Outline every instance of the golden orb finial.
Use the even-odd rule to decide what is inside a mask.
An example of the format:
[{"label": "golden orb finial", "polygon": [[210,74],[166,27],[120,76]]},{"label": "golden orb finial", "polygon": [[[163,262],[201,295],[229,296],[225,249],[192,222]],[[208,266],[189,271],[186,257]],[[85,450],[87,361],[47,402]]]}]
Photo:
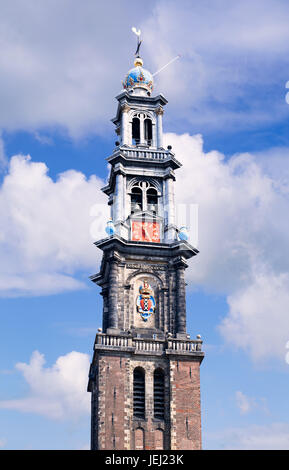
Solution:
[{"label": "golden orb finial", "polygon": [[138,66],[143,66],[143,61],[140,57],[136,57],[134,61],[134,65],[135,67]]}]

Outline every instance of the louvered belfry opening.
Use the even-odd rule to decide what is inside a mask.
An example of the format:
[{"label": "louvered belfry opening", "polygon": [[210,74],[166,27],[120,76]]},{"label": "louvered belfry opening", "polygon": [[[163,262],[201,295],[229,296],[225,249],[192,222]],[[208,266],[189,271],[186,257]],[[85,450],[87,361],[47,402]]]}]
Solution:
[{"label": "louvered belfry opening", "polygon": [[144,120],[144,135],[146,143],[150,146],[152,143],[152,121],[148,118]]},{"label": "louvered belfry opening", "polygon": [[134,370],[133,385],[133,413],[134,417],[142,419],[145,419],[145,373],[143,369],[141,368],[137,368]]},{"label": "louvered belfry opening", "polygon": [[165,410],[165,390],[164,377],[164,373],[162,369],[156,369],[154,373],[154,417],[161,420],[164,420]]},{"label": "louvered belfry opening", "polygon": [[139,118],[135,117],[132,121],[132,137],[133,143],[134,145],[138,145],[140,142],[140,122]]}]

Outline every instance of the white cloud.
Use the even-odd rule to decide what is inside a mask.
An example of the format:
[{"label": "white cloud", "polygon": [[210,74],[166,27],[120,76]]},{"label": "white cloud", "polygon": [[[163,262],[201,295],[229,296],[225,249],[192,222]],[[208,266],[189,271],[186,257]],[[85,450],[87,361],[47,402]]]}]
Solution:
[{"label": "white cloud", "polygon": [[[165,134],[166,144],[171,144],[183,166],[177,173],[176,201],[186,204],[199,204],[199,255],[190,262],[187,275],[191,287],[198,286],[209,292],[216,292],[226,295],[228,299],[229,311],[220,326],[220,331],[228,343],[244,349],[256,360],[272,357],[285,358],[285,346],[288,340],[289,322],[288,308],[289,266],[289,254],[287,247],[289,220],[285,215],[289,212],[288,189],[288,151],[277,149],[275,154],[240,154],[226,160],[224,155],[216,151],[205,153],[201,136]],[[79,275],[84,271],[86,277],[96,271],[101,252],[93,246],[91,233],[95,232],[94,240],[104,236],[105,220],[108,216],[107,199],[99,189],[105,184],[94,175],[88,179],[79,172],[71,170],[61,174],[54,182],[47,173],[48,169],[44,163],[31,161],[30,157],[16,156],[11,159],[9,171],[0,190],[0,253],[2,261],[0,271],[0,295],[35,295],[52,293],[84,287]],[[276,165],[267,163],[276,157]]]},{"label": "white cloud", "polygon": [[[45,294],[84,287],[85,284],[74,277],[78,271],[85,271],[87,279],[92,270],[96,270],[100,252],[93,245],[90,230],[93,222],[95,236],[104,236],[105,221],[107,216],[107,199],[100,189],[105,183],[94,175],[88,179],[80,172],[69,170],[59,175],[55,182],[49,177],[46,165],[41,162],[33,162],[30,157],[18,155],[11,159],[9,171],[5,177],[0,192],[0,254],[1,258],[0,275],[0,295]],[[98,209],[93,214],[93,218],[91,214],[92,208]]]},{"label": "white cloud", "polygon": [[30,131],[44,127],[65,129],[75,138],[87,133],[100,133],[112,125],[108,122],[116,109],[112,98],[121,91],[121,81],[132,64],[135,42],[131,27],[136,15],[140,17],[146,13],[150,2],[135,5],[127,1],[120,2],[116,1],[98,2],[87,0],[84,5],[75,0],[49,0],[37,0],[37,6],[33,0],[7,2],[1,0],[0,37],[1,52],[0,57],[0,128],[7,130],[24,129]]},{"label": "white cloud", "polygon": [[143,35],[142,49],[146,67],[154,72],[180,52],[181,58],[156,77],[156,88],[167,94],[171,103],[169,113],[172,120],[185,119],[197,125],[222,129],[222,133],[236,125],[249,128],[288,116],[288,109],[284,99],[274,93],[284,86],[288,78],[288,34],[287,20],[289,9],[287,2],[272,0],[244,0],[240,3],[227,1],[217,2],[199,2],[183,1],[181,9],[175,0],[138,2],[118,1],[96,2],[92,0],[86,0],[85,6],[76,0],[51,1],[38,0],[36,7],[33,0],[7,2],[1,0],[0,37],[1,54],[0,59],[0,128],[7,130],[24,129],[33,132],[38,129],[58,127],[76,137],[89,133],[101,133],[108,128],[110,119],[115,111],[114,97],[121,89],[121,81],[132,64],[135,42],[135,38],[131,31],[131,26],[138,23]]},{"label": "white cloud", "polygon": [[[288,4],[283,1],[267,0],[243,1],[238,3],[225,0],[218,2],[197,2],[183,1],[181,9],[177,2],[164,0],[157,3],[154,14],[144,20],[143,29],[146,34],[144,44],[146,51],[154,51],[151,57],[156,70],[177,54],[181,54],[181,58],[157,77],[157,88],[170,98],[171,126],[179,115],[180,103],[182,116],[199,130],[219,129],[223,133],[229,130],[251,129],[277,121],[289,115],[285,103],[285,84],[288,79],[288,46],[289,34],[286,20],[289,13]],[[280,87],[284,89],[284,92],[280,99]]]},{"label": "white cloud", "polygon": [[234,293],[228,297],[229,311],[228,315],[223,321],[220,327],[222,333],[228,342],[246,350],[251,353],[252,357],[257,360],[266,357],[278,357],[285,361],[286,348],[286,344],[289,338],[289,274],[270,275],[257,275],[255,280],[249,285],[243,289]]},{"label": "white cloud", "polygon": [[[243,286],[247,286],[255,277],[255,273],[261,270],[265,273],[268,266],[278,272],[289,267],[289,254],[286,249],[289,220],[285,216],[289,208],[289,199],[276,188],[276,180],[265,172],[253,154],[238,154],[227,160],[224,155],[217,151],[203,152],[203,141],[201,136],[166,134],[165,141],[171,144],[176,155],[183,165],[176,175],[176,200],[181,203],[199,205],[199,245],[200,253],[190,264],[190,277],[193,282],[228,294]],[[285,158],[283,164],[288,166]]]},{"label": "white cloud", "polygon": [[250,397],[249,397],[242,392],[241,391],[237,391],[235,394],[236,402],[237,406],[239,409],[241,414],[246,414],[253,410],[252,409],[256,407],[256,401],[254,398]]},{"label": "white cloud", "polygon": [[20,363],[16,364],[16,368],[22,373],[24,378],[29,386],[29,395],[23,398],[10,400],[4,400],[0,401],[0,408],[17,410],[23,412],[40,414],[52,419],[76,419],[90,412],[90,397],[87,391],[87,386],[89,366],[89,355],[74,351],[62,356],[60,356],[52,367],[44,367],[45,361],[44,356],[37,351],[34,351],[28,364],[24,363]]},{"label": "white cloud", "polygon": [[6,167],[8,162],[7,159],[5,152],[4,142],[2,137],[2,133],[0,131],[0,170],[4,167]]},{"label": "white cloud", "polygon": [[35,139],[43,145],[51,145],[53,144],[53,140],[52,138],[45,135],[43,134],[38,133],[40,132],[35,131],[34,134],[33,133]]},{"label": "white cloud", "polygon": [[212,433],[206,433],[205,439],[208,443],[206,447],[210,449],[227,450],[289,450],[289,427],[287,423],[273,423],[268,425],[252,425],[244,428],[239,427],[226,429],[220,432]]},{"label": "white cloud", "polygon": [[249,412],[251,410],[252,406],[251,400],[243,393],[241,391],[237,391],[235,395],[236,399],[237,406],[240,410],[241,414],[245,414]]},{"label": "white cloud", "polygon": [[[276,150],[276,154],[270,155],[272,163],[268,166],[268,155],[238,154],[226,160],[224,155],[216,151],[204,153],[202,136],[165,134],[166,144],[171,144],[178,159],[183,163],[183,167],[177,171],[176,198],[179,203],[199,204],[199,255],[191,260],[187,275],[191,287],[198,286],[210,292],[218,292],[228,296],[229,311],[221,326],[221,331],[226,341],[243,349],[252,355],[257,360],[269,357],[277,357],[283,361],[285,356],[285,345],[288,340],[289,322],[289,289],[289,253],[287,248],[289,232],[289,204],[287,187],[288,163],[288,151]],[[273,163],[276,155],[276,165]]]}]

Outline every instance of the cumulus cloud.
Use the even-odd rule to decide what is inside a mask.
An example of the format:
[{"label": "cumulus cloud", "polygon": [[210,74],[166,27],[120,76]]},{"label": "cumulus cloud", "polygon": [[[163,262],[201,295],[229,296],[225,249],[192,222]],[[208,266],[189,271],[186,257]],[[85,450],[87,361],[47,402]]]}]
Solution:
[{"label": "cumulus cloud", "polygon": [[273,423],[266,425],[254,425],[246,427],[238,427],[226,429],[220,432],[212,433],[206,433],[206,437],[209,449],[230,450],[289,450],[289,427],[287,423]]},{"label": "cumulus cloud", "polygon": [[210,449],[229,450],[289,450],[289,427],[287,423],[273,423],[268,425],[260,426],[254,425],[246,427],[235,427],[226,429],[220,432],[212,433],[206,433],[206,438]]},{"label": "cumulus cloud", "polygon": [[[200,131],[221,129],[222,133],[235,129],[250,129],[279,120],[288,115],[288,110],[285,103],[285,84],[288,79],[288,44],[289,34],[286,19],[289,13],[289,8],[285,1],[262,0],[235,2],[224,0],[220,2],[198,2],[182,1],[182,8],[174,1],[164,0],[156,4],[154,14],[145,19],[143,28],[146,33],[146,50],[154,52],[151,59],[156,70],[177,54],[181,54],[181,58],[157,77],[157,88],[170,97],[170,107],[173,111],[170,115],[174,125],[181,106],[182,116]],[[280,97],[280,87],[284,90],[283,96]]]},{"label": "cumulus cloud", "polygon": [[[183,205],[198,204],[198,221],[199,255],[191,261],[188,271],[189,288],[201,288],[208,292],[216,292],[226,296],[228,301],[228,312],[219,326],[221,334],[229,344],[245,349],[256,360],[274,356],[284,360],[289,328],[288,302],[289,280],[288,274],[289,256],[287,245],[289,230],[289,220],[286,216],[289,210],[288,191],[288,149],[276,149],[275,154],[237,154],[228,159],[218,151],[204,152],[202,136],[165,134],[165,142],[172,145],[177,157],[184,165],[177,173],[176,190],[176,200]],[[108,216],[107,200],[100,189],[105,183],[94,175],[87,179],[82,173],[71,170],[63,173],[54,181],[49,177],[46,165],[40,162],[34,162],[28,157],[18,155],[11,159],[10,167],[0,190],[0,252],[2,261],[0,269],[0,295],[47,294],[84,287],[80,274],[95,272],[101,253],[93,245],[92,241],[104,237],[105,220]],[[276,157],[276,165],[269,164]]]},{"label": "cumulus cloud", "polygon": [[289,204],[287,187],[288,161],[287,157],[288,151],[276,151],[276,166],[267,164],[268,155],[239,154],[226,159],[224,155],[216,151],[204,152],[202,136],[166,134],[166,143],[172,145],[178,159],[184,164],[178,172],[176,186],[177,201],[187,204],[199,204],[198,233],[200,254],[191,261],[188,273],[191,287],[197,286],[211,292],[216,292],[227,295],[229,310],[220,327],[221,333],[228,342],[246,350],[255,360],[270,356],[284,359],[289,327],[289,299],[288,295],[289,279],[288,275],[289,261],[289,253],[287,248],[289,231]]},{"label": "cumulus cloud", "polygon": [[[49,177],[46,165],[41,162],[33,162],[29,156],[18,155],[11,158],[9,170],[0,189],[0,254],[1,258],[0,275],[0,295],[41,294],[55,293],[60,291],[81,288],[85,285],[75,274],[84,271],[87,278],[91,270],[95,270],[101,253],[93,246],[93,241],[105,234],[104,230],[107,207],[106,198],[100,190],[104,182],[94,175],[87,179],[81,172],[70,170],[58,175],[56,182]],[[91,229],[92,223],[94,231],[92,235]]]},{"label": "cumulus cloud", "polygon": [[49,367],[45,367],[45,360],[44,355],[35,350],[32,355],[29,363],[17,363],[15,368],[21,372],[29,387],[29,393],[26,397],[17,399],[0,401],[0,408],[17,410],[23,412],[40,414],[51,419],[61,420],[68,419],[76,419],[90,412],[90,398],[87,392],[87,385],[89,366],[89,355],[74,351],[58,358],[53,366]]},{"label": "cumulus cloud", "polygon": [[245,394],[240,391],[237,391],[235,395],[236,399],[237,406],[240,410],[241,414],[245,414],[249,412],[251,410],[252,406],[252,402]]},{"label": "cumulus cloud", "polygon": [[222,129],[222,133],[236,125],[248,128],[276,120],[288,113],[288,106],[280,95],[280,86],[285,89],[285,84],[288,79],[288,29],[286,19],[289,13],[288,3],[278,0],[244,0],[238,3],[225,0],[218,2],[200,2],[182,1],[182,8],[173,0],[131,3],[127,0],[100,2],[87,0],[84,6],[76,0],[38,0],[36,7],[33,0],[7,2],[1,0],[0,37],[1,50],[0,59],[0,128],[10,131],[21,129],[32,131],[43,128],[67,130],[72,137],[79,137],[89,133],[101,133],[108,128],[109,120],[115,111],[115,104],[111,98],[121,90],[121,81],[132,64],[135,40],[130,27],[138,22],[144,39],[142,47],[146,67],[154,72],[178,54],[182,57],[156,77],[156,88],[169,96],[171,105],[169,115],[174,122],[186,121],[198,125],[199,130],[210,127]]},{"label": "cumulus cloud", "polygon": [[0,37],[1,52],[0,57],[0,128],[10,131],[22,129],[34,132],[43,127],[68,131],[70,135],[77,138],[88,133],[101,133],[110,125],[109,121],[115,111],[115,107],[112,97],[121,91],[121,81],[132,64],[135,44],[131,26],[135,20],[135,14],[139,18],[146,12],[150,2],[144,5],[118,1],[98,2],[87,0],[84,6],[76,0],[49,1],[39,0],[36,6],[34,0],[6,2],[1,0]]},{"label": "cumulus cloud", "polygon": [[249,396],[242,392],[243,391],[238,390],[235,394],[235,398],[237,407],[242,415],[244,415],[252,412],[253,411],[261,411],[267,414],[269,413],[266,400],[265,398],[256,398]]},{"label": "cumulus cloud", "polygon": [[0,170],[6,167],[8,162],[7,159],[5,152],[5,150],[4,141],[2,137],[2,133],[0,131]]},{"label": "cumulus cloud", "polygon": [[234,293],[228,297],[229,311],[228,315],[223,321],[220,327],[221,332],[229,343],[249,351],[255,360],[261,359],[265,357],[279,357],[285,361],[286,347],[289,337],[289,276],[287,272],[279,275],[258,274],[253,283],[242,289]]}]

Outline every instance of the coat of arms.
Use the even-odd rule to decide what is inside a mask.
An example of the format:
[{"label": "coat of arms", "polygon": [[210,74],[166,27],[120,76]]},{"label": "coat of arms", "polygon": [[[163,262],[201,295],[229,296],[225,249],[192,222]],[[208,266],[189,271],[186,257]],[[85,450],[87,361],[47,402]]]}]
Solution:
[{"label": "coat of arms", "polygon": [[153,294],[153,291],[150,285],[147,280],[144,280],[142,285],[139,290],[140,294],[137,298],[137,310],[140,314],[143,320],[147,322],[148,319],[154,312],[156,304]]}]

